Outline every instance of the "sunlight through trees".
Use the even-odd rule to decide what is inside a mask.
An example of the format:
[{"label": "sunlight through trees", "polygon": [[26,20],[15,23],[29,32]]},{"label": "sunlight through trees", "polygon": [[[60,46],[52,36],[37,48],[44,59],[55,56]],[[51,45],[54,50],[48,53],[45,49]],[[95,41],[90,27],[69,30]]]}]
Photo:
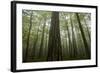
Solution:
[{"label": "sunlight through trees", "polygon": [[84,13],[66,12],[48,11],[43,11],[27,10],[23,10],[22,13],[22,37],[23,55],[23,62],[34,62],[51,61],[58,61],[77,60],[81,60],[90,59],[91,57],[91,52],[90,54],[91,48],[91,14],[89,13]]}]

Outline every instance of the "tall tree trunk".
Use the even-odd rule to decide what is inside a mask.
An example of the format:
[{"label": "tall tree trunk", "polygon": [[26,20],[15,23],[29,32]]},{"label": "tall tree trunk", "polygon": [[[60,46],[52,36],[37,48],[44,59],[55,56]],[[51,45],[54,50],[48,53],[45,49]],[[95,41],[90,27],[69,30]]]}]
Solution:
[{"label": "tall tree trunk", "polygon": [[61,42],[60,33],[59,20],[59,12],[52,12],[51,23],[51,24],[49,32],[49,36],[48,49],[48,55],[47,60],[50,61],[57,61],[62,60],[62,51]]},{"label": "tall tree trunk", "polygon": [[64,49],[67,49],[65,50],[64,51],[65,57],[68,58],[69,56],[69,51],[68,40],[67,41],[68,35],[68,30],[67,33],[65,29],[64,31],[66,40],[65,41],[65,45],[66,45]]},{"label": "tall tree trunk", "polygon": [[47,59],[47,53],[48,47],[47,49],[48,45],[48,35],[47,37],[48,34],[46,32],[45,37],[45,48],[44,55]]},{"label": "tall tree trunk", "polygon": [[87,43],[87,41],[83,30],[82,25],[80,21],[80,19],[78,13],[76,13],[76,15],[79,26],[81,33],[84,44],[85,48],[88,58],[90,58],[90,49]]},{"label": "tall tree trunk", "polygon": [[[84,48],[85,49],[82,37],[81,32],[78,25],[76,24],[74,24],[75,30],[75,32],[74,32],[76,35],[76,40],[77,44],[76,42],[77,46],[77,57],[79,58],[83,58],[84,55],[85,57],[86,52],[84,52]],[[74,18],[76,18],[76,13],[74,13]],[[76,19],[75,19],[76,21],[78,20]]]},{"label": "tall tree trunk", "polygon": [[87,32],[89,38],[87,43],[88,43],[89,48],[91,48],[91,37],[88,25],[86,22],[86,19],[82,19],[84,20]]},{"label": "tall tree trunk", "polygon": [[32,18],[33,12],[31,12],[30,17],[30,23],[28,32],[26,45],[26,49],[24,59],[25,63],[27,60],[28,54],[29,44],[30,34],[32,26]]},{"label": "tall tree trunk", "polygon": [[44,23],[42,33],[41,41],[39,54],[39,59],[43,54],[42,55],[43,51],[44,46],[43,48],[44,42],[44,36],[46,23],[46,19],[44,19]]},{"label": "tall tree trunk", "polygon": [[77,54],[77,47],[76,40],[74,32],[74,27],[72,26],[74,26],[72,21],[71,14],[70,15],[70,21],[72,29],[72,42],[73,40],[72,44],[73,42],[72,46],[73,44],[72,48],[73,46],[72,53],[73,55],[71,56],[75,58]]},{"label": "tall tree trunk", "polygon": [[35,57],[36,47],[38,40],[38,35],[40,23],[39,23],[36,35],[36,39],[35,37],[34,40],[32,51],[31,55],[34,59]]},{"label": "tall tree trunk", "polygon": [[70,33],[68,26],[68,23],[66,21],[66,27],[68,35],[68,39],[69,37],[68,41],[69,45],[68,43],[69,49],[69,57],[72,57],[72,44],[70,36],[71,38]]}]

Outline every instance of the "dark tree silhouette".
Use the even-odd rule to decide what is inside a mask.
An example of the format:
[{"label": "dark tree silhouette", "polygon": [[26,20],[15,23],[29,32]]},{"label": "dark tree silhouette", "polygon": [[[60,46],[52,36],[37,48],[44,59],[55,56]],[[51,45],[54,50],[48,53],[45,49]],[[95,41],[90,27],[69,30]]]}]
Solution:
[{"label": "dark tree silhouette", "polygon": [[82,25],[80,21],[79,14],[77,12],[76,15],[79,26],[81,33],[84,44],[87,56],[88,56],[89,59],[90,57],[90,49],[87,42],[85,35],[83,30]]},{"label": "dark tree silhouette", "polygon": [[47,59],[48,61],[52,61],[61,60],[62,58],[62,51],[61,42],[60,33],[59,20],[59,12],[52,12],[51,23],[49,34],[48,48],[48,55]]}]

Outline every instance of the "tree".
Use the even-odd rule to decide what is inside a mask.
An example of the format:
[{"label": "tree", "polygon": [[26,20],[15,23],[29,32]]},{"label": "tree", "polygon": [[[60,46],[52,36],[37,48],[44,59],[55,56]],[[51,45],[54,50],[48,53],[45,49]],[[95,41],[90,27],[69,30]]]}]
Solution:
[{"label": "tree", "polygon": [[57,60],[62,60],[62,52],[61,48],[62,50],[61,43],[60,33],[59,22],[59,12],[52,12],[51,20],[51,24],[49,32],[49,36],[48,47],[48,55],[47,60],[50,61],[55,61],[53,60],[57,61],[55,60],[59,61]]},{"label": "tree", "polygon": [[90,23],[91,20],[90,17],[91,14],[89,13],[80,13],[66,12],[48,11],[31,10],[27,10],[23,9],[22,14],[22,39],[23,57],[23,62],[29,62],[50,61],[54,61],[71,60],[77,60],[86,59],[90,59],[91,54],[90,56],[91,39],[90,30],[91,30]]},{"label": "tree", "polygon": [[74,57],[75,58],[77,54],[77,47],[75,35],[74,30],[74,26],[72,20],[72,16],[71,18],[72,14],[70,14],[70,22],[72,29],[72,48],[73,46],[72,53],[72,57]]},{"label": "tree", "polygon": [[28,57],[28,53],[29,45],[30,34],[32,25],[32,18],[33,12],[31,12],[30,17],[30,23],[28,33],[27,38],[26,47],[25,56],[23,61],[25,61],[26,62]]},{"label": "tree", "polygon": [[[69,55],[70,53],[69,57],[72,57],[72,43],[71,38],[70,31],[68,27],[69,27],[68,24],[68,20],[65,21],[66,26],[66,30],[68,34],[68,38],[69,48]],[[67,49],[68,49],[68,48],[67,47]]]},{"label": "tree", "polygon": [[79,26],[81,33],[84,44],[86,51],[87,56],[90,58],[90,53],[89,46],[88,46],[86,38],[83,30],[82,25],[80,21],[79,14],[77,12],[76,15]]},{"label": "tree", "polygon": [[33,44],[32,53],[31,55],[34,59],[35,57],[36,47],[38,40],[38,38],[39,34],[38,36],[39,30],[40,22],[37,29],[36,38],[35,36]]},{"label": "tree", "polygon": [[41,42],[40,46],[39,57],[41,57],[43,52],[43,50],[44,46],[43,48],[44,40],[44,35],[46,23],[46,19],[44,17],[44,21],[42,33]]}]

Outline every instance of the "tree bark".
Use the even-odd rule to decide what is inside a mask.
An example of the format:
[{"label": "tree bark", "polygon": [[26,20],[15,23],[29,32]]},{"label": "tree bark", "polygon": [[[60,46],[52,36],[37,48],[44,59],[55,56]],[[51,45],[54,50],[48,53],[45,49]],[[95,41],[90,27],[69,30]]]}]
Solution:
[{"label": "tree bark", "polygon": [[62,51],[61,42],[60,33],[59,20],[59,12],[52,12],[51,20],[51,24],[49,32],[49,36],[48,49],[48,55],[47,60],[50,61],[57,61],[62,60]]}]

